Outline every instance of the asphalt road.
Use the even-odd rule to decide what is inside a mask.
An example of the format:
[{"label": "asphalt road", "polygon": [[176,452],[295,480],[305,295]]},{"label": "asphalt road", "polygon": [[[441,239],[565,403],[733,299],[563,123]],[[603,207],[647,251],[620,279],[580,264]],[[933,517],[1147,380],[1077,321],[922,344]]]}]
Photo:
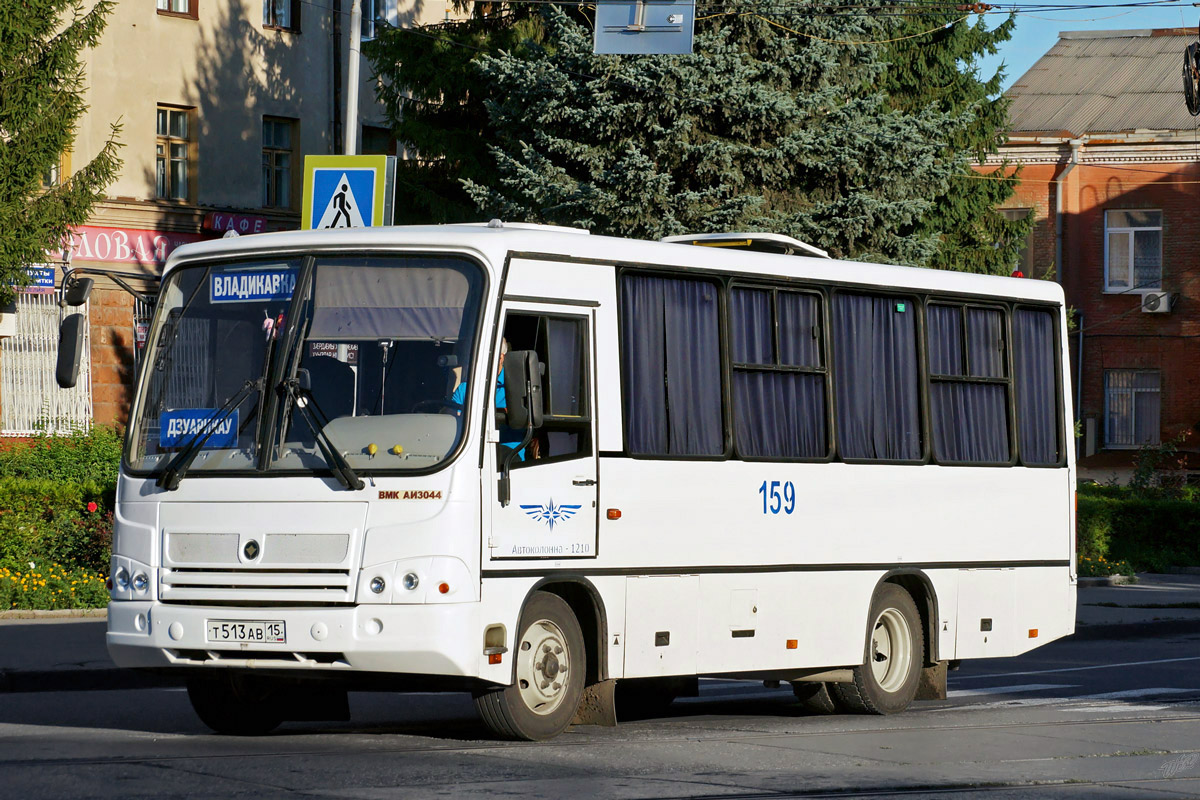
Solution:
[{"label": "asphalt road", "polygon": [[1034,798],[1200,797],[1200,633],[1164,637],[1059,641],[1018,659],[971,662],[952,674],[948,700],[920,702],[905,714],[887,718],[805,713],[786,687],[771,690],[750,682],[703,681],[701,697],[681,699],[663,716],[624,722],[617,728],[578,727],[549,744],[491,742],[464,695],[353,694],[351,723],[288,723],[272,736],[248,739],[211,736],[194,716],[183,691],[175,688],[76,692],[35,692],[0,695],[0,798],[268,798],[288,796],[311,798],[525,797],[690,798],[886,797],[903,796]]}]

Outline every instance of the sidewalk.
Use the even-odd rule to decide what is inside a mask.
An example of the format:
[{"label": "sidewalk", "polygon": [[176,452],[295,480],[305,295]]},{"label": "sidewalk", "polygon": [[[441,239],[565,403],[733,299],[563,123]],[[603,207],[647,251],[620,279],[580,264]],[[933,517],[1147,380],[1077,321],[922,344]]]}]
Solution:
[{"label": "sidewalk", "polygon": [[[154,685],[179,685],[179,680],[115,667],[107,653],[104,638],[106,623],[104,617],[66,618],[60,616],[31,619],[0,618],[0,693],[15,692],[138,688]],[[1200,575],[1143,574],[1136,585],[1080,588],[1078,594],[1076,637],[1089,639],[1146,637],[1182,633],[1200,633]]]}]

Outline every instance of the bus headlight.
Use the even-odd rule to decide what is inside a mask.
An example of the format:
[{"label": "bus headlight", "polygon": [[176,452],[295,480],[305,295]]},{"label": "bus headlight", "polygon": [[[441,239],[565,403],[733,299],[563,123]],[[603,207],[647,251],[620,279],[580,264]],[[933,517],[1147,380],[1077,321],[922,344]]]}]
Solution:
[{"label": "bus headlight", "polygon": [[369,584],[369,587],[372,592],[376,594],[382,594],[386,587],[386,582],[382,577],[378,576],[372,578]]},{"label": "bus headlight", "polygon": [[128,571],[122,566],[117,569],[113,575],[114,588],[119,591],[123,592],[128,591],[130,584],[130,577]]},{"label": "bus headlight", "polygon": [[419,585],[420,582],[417,574],[413,572],[410,572],[405,574],[402,581],[404,588],[411,591],[416,589]]},{"label": "bus headlight", "polygon": [[145,593],[149,585],[149,581],[147,575],[143,572],[137,572],[132,579],[131,584],[134,590],[139,593]]}]

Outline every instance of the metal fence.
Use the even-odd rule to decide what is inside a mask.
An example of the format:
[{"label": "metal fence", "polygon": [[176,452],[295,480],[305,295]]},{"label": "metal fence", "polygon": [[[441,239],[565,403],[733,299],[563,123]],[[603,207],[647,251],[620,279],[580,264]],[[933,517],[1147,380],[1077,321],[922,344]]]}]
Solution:
[{"label": "metal fence", "polygon": [[41,432],[59,434],[90,427],[92,419],[92,399],[90,365],[90,325],[84,324],[85,337],[78,382],[72,389],[60,389],[55,381],[60,314],[79,312],[89,319],[89,304],[67,311],[59,309],[57,293],[19,293],[17,297],[16,335],[0,340],[0,435],[25,436]]}]

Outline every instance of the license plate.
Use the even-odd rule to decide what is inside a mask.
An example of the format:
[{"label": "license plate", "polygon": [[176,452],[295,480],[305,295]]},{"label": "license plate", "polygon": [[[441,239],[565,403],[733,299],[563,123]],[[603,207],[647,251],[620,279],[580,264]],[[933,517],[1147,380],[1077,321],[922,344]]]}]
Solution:
[{"label": "license plate", "polygon": [[256,643],[286,643],[285,625],[282,621],[207,620],[207,642]]}]

